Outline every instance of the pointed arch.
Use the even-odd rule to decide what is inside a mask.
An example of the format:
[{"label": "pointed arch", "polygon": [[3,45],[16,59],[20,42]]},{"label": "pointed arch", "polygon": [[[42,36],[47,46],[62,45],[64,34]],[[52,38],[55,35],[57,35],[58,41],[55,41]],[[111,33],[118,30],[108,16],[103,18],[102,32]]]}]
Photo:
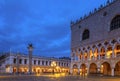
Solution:
[{"label": "pointed arch", "polygon": [[87,66],[85,64],[81,64],[80,69],[80,74],[82,75],[86,75],[87,73]]},{"label": "pointed arch", "polygon": [[120,15],[116,15],[112,20],[110,26],[110,31],[120,28]]},{"label": "pointed arch", "polygon": [[103,47],[101,47],[100,52],[100,58],[103,59],[105,58],[105,48]]},{"label": "pointed arch", "polygon": [[85,29],[83,32],[82,36],[82,40],[84,40],[89,39],[90,35],[90,33],[88,29]]},{"label": "pointed arch", "polygon": [[78,74],[78,65],[77,64],[73,64],[73,74],[76,75]]},{"label": "pointed arch", "polygon": [[97,73],[97,65],[95,63],[91,63],[90,65],[89,72],[90,74]]},{"label": "pointed arch", "polygon": [[115,75],[118,75],[116,76],[120,75],[120,61],[118,61],[115,66]]},{"label": "pointed arch", "polygon": [[111,75],[111,66],[109,62],[103,62],[101,65],[101,73],[104,75]]}]

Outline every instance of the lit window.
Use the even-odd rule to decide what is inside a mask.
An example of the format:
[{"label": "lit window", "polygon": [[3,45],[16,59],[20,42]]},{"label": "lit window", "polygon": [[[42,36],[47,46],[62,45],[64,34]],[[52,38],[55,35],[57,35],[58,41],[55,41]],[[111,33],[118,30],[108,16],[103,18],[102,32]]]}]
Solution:
[{"label": "lit window", "polygon": [[120,45],[118,45],[117,48],[117,50],[120,50]]}]

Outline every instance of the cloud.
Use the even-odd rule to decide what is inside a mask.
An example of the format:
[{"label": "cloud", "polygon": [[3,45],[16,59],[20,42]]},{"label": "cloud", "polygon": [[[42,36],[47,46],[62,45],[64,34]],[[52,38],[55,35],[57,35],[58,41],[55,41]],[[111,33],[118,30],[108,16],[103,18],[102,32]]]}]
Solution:
[{"label": "cloud", "polygon": [[[23,53],[28,53],[28,51],[27,47],[28,43],[33,43],[34,47],[34,55],[49,56],[57,56],[55,57],[64,56],[70,56],[70,21],[73,20],[79,19],[80,17],[81,16],[89,11],[99,4],[104,2],[106,0],[97,0],[96,5],[95,3],[92,7],[91,4],[93,4],[94,0],[90,0],[90,2],[89,2],[86,0],[61,0],[1,0],[0,3],[0,40],[0,51],[3,52],[9,51],[10,48],[15,52],[19,51]],[[87,5],[82,5],[82,4],[86,4]]]}]

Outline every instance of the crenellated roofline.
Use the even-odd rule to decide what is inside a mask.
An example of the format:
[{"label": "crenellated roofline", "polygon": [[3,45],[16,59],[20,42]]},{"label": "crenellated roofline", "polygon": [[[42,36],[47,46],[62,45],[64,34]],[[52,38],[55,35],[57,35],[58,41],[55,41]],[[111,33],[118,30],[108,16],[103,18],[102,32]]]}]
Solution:
[{"label": "crenellated roofline", "polygon": [[117,1],[119,0],[108,0],[105,5],[103,5],[101,4],[98,8],[94,8],[94,10],[89,12],[89,14],[85,14],[82,18],[81,16],[79,20],[78,18],[76,21],[71,21],[70,23],[71,27],[79,23],[93,15],[97,13],[107,7],[111,5],[112,4],[113,4]]}]

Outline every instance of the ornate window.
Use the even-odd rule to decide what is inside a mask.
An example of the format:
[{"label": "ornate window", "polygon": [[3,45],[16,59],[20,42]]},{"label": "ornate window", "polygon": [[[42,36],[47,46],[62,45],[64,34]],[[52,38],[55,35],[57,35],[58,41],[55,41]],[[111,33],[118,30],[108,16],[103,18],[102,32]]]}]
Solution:
[{"label": "ornate window", "polygon": [[112,30],[120,28],[120,15],[118,15],[112,19],[110,27],[110,31],[112,31]]},{"label": "ornate window", "polygon": [[85,29],[82,35],[82,40],[90,39],[89,38],[89,30],[87,29]]}]

